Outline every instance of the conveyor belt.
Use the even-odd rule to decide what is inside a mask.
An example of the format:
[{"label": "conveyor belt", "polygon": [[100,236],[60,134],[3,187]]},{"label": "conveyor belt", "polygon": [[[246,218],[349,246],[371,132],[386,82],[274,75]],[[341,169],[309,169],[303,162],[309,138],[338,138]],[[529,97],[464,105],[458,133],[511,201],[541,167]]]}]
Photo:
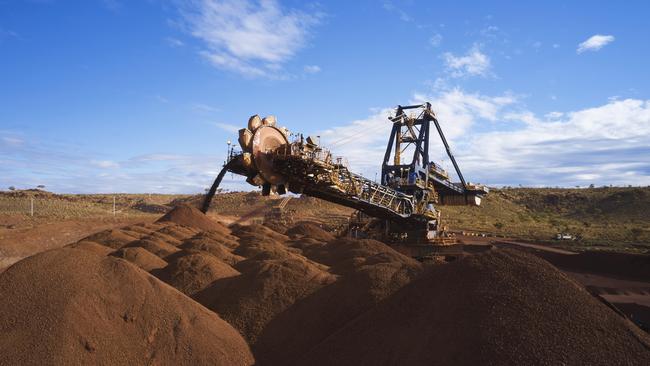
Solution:
[{"label": "conveyor belt", "polygon": [[319,198],[364,212],[374,217],[389,219],[405,219],[414,213],[413,197],[389,187],[377,183],[360,175],[352,173],[342,164],[332,164],[319,160],[298,155],[288,155],[277,158],[275,166],[276,170],[287,178],[287,184],[290,190],[296,193],[300,193]]},{"label": "conveyor belt", "polygon": [[[421,222],[422,215],[415,215],[413,197],[389,187],[381,185],[360,175],[352,173],[345,166],[338,164],[331,164],[303,156],[286,155],[276,160],[275,167],[278,173],[287,177],[287,185],[292,192],[304,194],[355,209],[374,217],[404,222],[412,216]],[[203,202],[202,211],[207,212],[211,201],[223,177],[228,170],[241,175],[242,169],[236,163],[241,160],[235,155],[218,175]]]}]

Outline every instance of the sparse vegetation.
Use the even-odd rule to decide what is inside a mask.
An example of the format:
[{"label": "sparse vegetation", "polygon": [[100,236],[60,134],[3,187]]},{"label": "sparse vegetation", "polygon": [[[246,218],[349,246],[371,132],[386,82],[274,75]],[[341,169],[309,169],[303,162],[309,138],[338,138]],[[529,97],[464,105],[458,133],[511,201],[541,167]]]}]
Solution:
[{"label": "sparse vegetation", "polygon": [[604,187],[600,188],[569,189],[553,188],[522,188],[494,189],[484,200],[480,207],[449,206],[441,207],[444,222],[452,229],[477,231],[512,236],[517,238],[541,241],[550,241],[558,233],[567,233],[580,238],[574,242],[560,244],[577,250],[594,248],[633,251],[645,251],[650,249],[650,216],[647,211],[650,206],[650,187]]},{"label": "sparse vegetation", "polygon": [[[28,216],[32,197],[34,201],[34,219],[39,220],[98,217],[113,216],[113,199],[115,198],[117,215],[121,217],[127,216],[150,215],[158,216],[180,203],[187,203],[198,206],[204,195],[135,194],[58,194],[34,189],[32,190],[19,190],[8,192],[0,192],[0,214],[21,215]],[[267,211],[280,202],[276,197],[264,197],[258,192],[229,192],[216,195],[211,205],[210,214],[217,214],[227,217],[242,218],[246,220],[258,218],[262,219]],[[332,203],[309,197],[300,197],[290,201],[286,209],[298,211],[297,219],[301,220],[306,219],[330,224],[337,227],[347,222],[353,210]]]},{"label": "sparse vegetation", "polygon": [[[637,252],[650,250],[650,220],[646,209],[650,206],[650,188],[604,187],[600,188],[564,189],[554,188],[520,188],[494,189],[483,201],[480,207],[450,206],[441,206],[443,223],[452,230],[464,230],[503,235],[528,240],[552,242],[575,250],[600,249]],[[35,219],[49,218],[100,217],[112,215],[113,196],[116,198],[116,208],[119,216],[159,215],[180,202],[198,204],[203,195],[123,194],[59,195],[36,189],[31,190],[17,190],[0,193],[0,214],[29,214],[29,198],[34,198]],[[230,192],[216,195],[210,213],[247,219],[262,218],[279,200],[262,196],[257,192]],[[308,197],[292,199],[287,207],[298,212],[301,218],[341,225],[346,223],[352,210],[331,203]],[[571,242],[556,242],[553,238],[559,233],[567,233],[579,239]]]}]

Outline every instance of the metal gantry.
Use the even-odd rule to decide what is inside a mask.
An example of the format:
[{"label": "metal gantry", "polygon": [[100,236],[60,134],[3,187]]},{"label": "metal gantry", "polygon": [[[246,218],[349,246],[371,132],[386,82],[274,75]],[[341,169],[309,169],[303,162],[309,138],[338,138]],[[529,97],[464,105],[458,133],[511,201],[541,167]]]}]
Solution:
[{"label": "metal gantry", "polygon": [[[290,143],[288,129],[276,126],[276,117],[268,116],[263,119],[256,115],[249,119],[248,128],[240,130],[239,142],[243,151],[235,153],[233,149],[229,148],[229,159],[207,195],[203,207],[205,213],[226,170],[246,176],[248,183],[263,187],[262,193],[266,195],[274,191],[280,194],[290,191],[319,198],[358,210],[372,217],[387,220],[385,227],[412,232],[425,232],[427,238],[431,238],[431,233],[438,231],[440,214],[434,205],[443,204],[479,204],[481,196],[488,192],[484,186],[470,185],[465,181],[437,119],[428,102],[420,105],[398,106],[395,116],[389,118],[393,125],[382,164],[380,183],[366,178],[349,170],[344,158],[333,158],[330,152],[319,145],[319,139],[299,135]],[[446,172],[438,165],[429,160],[430,124],[435,126],[461,183],[453,183]],[[405,156],[405,151],[412,151],[412,156]],[[396,222],[401,225],[389,225],[389,221]]]}]

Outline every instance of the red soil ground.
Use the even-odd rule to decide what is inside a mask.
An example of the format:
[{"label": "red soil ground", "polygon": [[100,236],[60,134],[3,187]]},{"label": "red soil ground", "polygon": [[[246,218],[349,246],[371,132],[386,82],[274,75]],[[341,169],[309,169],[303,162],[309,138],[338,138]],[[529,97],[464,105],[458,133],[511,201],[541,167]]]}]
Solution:
[{"label": "red soil ground", "polygon": [[[613,273],[644,276],[644,258],[602,258],[540,251],[533,247],[499,245],[461,257],[457,261],[422,264],[375,240],[337,239],[314,223],[301,223],[281,234],[261,225],[234,225],[227,227],[188,205],[171,211],[155,223],[133,224],[96,233],[66,247],[30,257],[0,274],[0,364],[105,363],[314,365],[319,364],[439,364],[443,365],[508,364],[561,364],[650,365],[650,339],[639,328],[588,292],[598,287],[604,296],[632,295],[613,291],[608,286],[642,292],[645,279],[612,279]],[[586,273],[614,263],[627,268],[607,269],[605,278],[587,277]],[[575,273],[571,278],[548,262]]]}]

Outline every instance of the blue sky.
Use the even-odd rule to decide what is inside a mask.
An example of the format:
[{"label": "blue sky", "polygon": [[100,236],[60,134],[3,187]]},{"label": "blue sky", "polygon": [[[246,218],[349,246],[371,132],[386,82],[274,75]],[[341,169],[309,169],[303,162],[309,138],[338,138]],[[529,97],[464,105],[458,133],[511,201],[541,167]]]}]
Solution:
[{"label": "blue sky", "polygon": [[[390,126],[386,118],[396,104],[431,100],[467,179],[494,185],[561,186],[650,184],[650,74],[647,70],[650,53],[650,25],[647,21],[650,5],[647,1],[497,2],[361,1],[302,2],[298,1],[149,0],[23,1],[0,0],[0,188],[45,186],[56,192],[199,192],[209,185],[223,162],[228,138],[236,141],[236,132],[252,114],[272,114],[292,131],[321,135],[325,145],[348,158],[352,169],[372,178],[378,169]],[[245,188],[240,179],[228,177],[228,188]],[[434,157],[449,166],[439,144]],[[358,136],[345,144],[342,136]]]}]

